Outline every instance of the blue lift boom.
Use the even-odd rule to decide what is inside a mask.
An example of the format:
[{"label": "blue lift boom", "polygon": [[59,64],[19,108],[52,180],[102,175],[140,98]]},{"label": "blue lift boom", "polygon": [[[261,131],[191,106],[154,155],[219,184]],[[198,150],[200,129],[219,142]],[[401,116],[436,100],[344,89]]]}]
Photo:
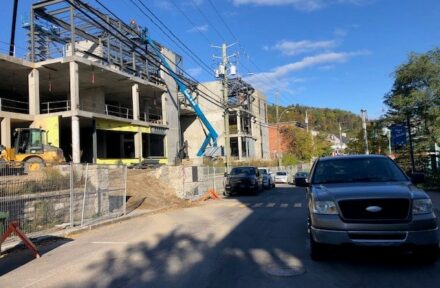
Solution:
[{"label": "blue lift boom", "polygon": [[199,105],[195,101],[186,85],[180,78],[173,70],[168,62],[162,54],[156,45],[151,39],[152,38],[147,37],[147,42],[153,49],[159,58],[162,64],[165,68],[170,76],[176,81],[178,88],[179,92],[181,92],[194,110],[197,116],[201,121],[208,131],[205,139],[202,145],[198,151],[197,156],[205,156],[205,150],[210,143],[212,147],[217,147],[217,143],[218,135],[214,128],[204,114]]}]

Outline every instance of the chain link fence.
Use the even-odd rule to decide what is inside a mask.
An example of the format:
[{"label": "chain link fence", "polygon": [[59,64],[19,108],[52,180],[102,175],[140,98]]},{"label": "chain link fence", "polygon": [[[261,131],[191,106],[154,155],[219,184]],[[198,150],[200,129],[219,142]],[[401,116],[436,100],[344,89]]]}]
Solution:
[{"label": "chain link fence", "polygon": [[[41,171],[31,172],[26,175],[16,175],[13,170],[9,173],[4,173],[0,177],[0,236],[12,221],[16,221],[23,232],[31,237],[41,236],[54,231],[68,227],[85,226],[107,219],[115,218],[125,214],[126,186],[127,170],[126,166],[106,165],[73,164],[50,167],[45,167]],[[17,240],[12,237],[9,241]]]}]

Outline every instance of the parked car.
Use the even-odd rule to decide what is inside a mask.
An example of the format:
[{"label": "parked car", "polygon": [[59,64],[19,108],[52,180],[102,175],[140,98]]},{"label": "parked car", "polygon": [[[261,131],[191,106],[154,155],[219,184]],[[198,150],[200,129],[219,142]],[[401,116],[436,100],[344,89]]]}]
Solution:
[{"label": "parked car", "polygon": [[403,172],[395,162],[386,156],[374,155],[352,155],[354,156],[327,157],[316,160],[312,168],[310,182],[304,184],[307,188],[308,214],[308,220],[311,254],[312,259],[320,260],[330,245],[378,246],[414,247],[413,251],[417,253],[426,260],[433,261],[438,257],[439,241],[437,221],[429,195],[414,185],[423,181],[423,175],[415,174],[410,178]]},{"label": "parked car", "polygon": [[242,192],[250,194],[256,194],[263,189],[263,176],[256,167],[236,167],[231,170],[229,174],[226,174],[225,191],[225,196],[228,196],[232,194]]},{"label": "parked car", "polygon": [[270,171],[266,168],[258,168],[259,171],[263,178],[263,186],[265,189],[269,189],[275,187],[275,184],[272,177],[271,176]]},{"label": "parked car", "polygon": [[292,184],[293,182],[296,186],[300,186],[300,187],[305,185],[307,177],[309,176],[309,173],[307,172],[297,172],[293,177],[293,179]]},{"label": "parked car", "polygon": [[288,173],[285,171],[279,171],[275,173],[274,180],[275,183],[288,183]]}]

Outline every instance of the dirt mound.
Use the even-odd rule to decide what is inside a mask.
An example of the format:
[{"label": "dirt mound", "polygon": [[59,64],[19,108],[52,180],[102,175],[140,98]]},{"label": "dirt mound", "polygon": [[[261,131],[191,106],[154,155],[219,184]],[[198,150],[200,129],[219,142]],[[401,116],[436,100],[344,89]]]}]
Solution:
[{"label": "dirt mound", "polygon": [[128,170],[127,181],[127,195],[129,198],[127,202],[127,214],[135,209],[152,210],[171,207],[187,207],[191,205],[189,202],[178,198],[174,190],[165,183],[153,176],[153,171],[145,170]]}]

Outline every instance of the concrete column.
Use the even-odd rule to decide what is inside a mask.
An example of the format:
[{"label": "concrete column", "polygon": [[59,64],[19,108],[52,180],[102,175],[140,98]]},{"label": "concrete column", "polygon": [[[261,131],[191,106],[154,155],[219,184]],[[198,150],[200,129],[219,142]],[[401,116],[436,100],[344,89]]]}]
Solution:
[{"label": "concrete column", "polygon": [[78,64],[75,62],[71,62],[69,63],[70,73],[70,92],[71,110],[74,111],[78,111],[79,109],[79,79]]},{"label": "concrete column", "polygon": [[237,130],[239,135],[240,135],[242,131],[241,128],[241,112],[239,111],[237,111]]},{"label": "concrete column", "polygon": [[39,80],[39,71],[36,69],[32,69],[32,70],[28,75],[29,100],[29,114],[32,115],[36,115],[40,114],[40,101]]},{"label": "concrete column", "polygon": [[93,160],[93,164],[96,164],[97,162],[97,136],[96,123],[96,119],[93,119],[93,125],[92,138]]},{"label": "concrete column", "polygon": [[132,87],[132,98],[133,106],[132,104],[133,110],[133,120],[139,120],[140,112],[140,101],[139,92],[139,88],[138,84],[133,84]]},{"label": "concrete column", "polygon": [[135,157],[135,158],[139,159],[139,164],[142,160],[143,151],[142,144],[142,134],[139,130],[136,134],[135,132],[134,139]]},{"label": "concrete column", "polygon": [[239,160],[242,160],[242,137],[240,136],[238,136],[238,148]]},{"label": "concrete column", "polygon": [[6,147],[11,147],[11,119],[9,118],[3,118],[1,121],[1,144]]},{"label": "concrete column", "polygon": [[72,159],[73,163],[80,163],[81,161],[80,137],[80,128],[79,117],[77,116],[72,116],[71,124],[72,136]]}]

